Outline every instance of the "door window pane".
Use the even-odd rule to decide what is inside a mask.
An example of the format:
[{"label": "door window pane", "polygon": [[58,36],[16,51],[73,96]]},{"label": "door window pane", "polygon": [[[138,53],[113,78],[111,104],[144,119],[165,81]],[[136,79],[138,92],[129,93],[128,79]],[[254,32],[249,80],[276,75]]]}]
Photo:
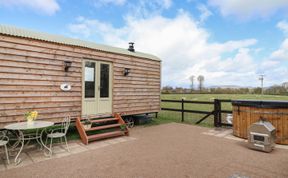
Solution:
[{"label": "door window pane", "polygon": [[93,62],[85,62],[85,98],[94,98],[95,96],[95,63]]},{"label": "door window pane", "polygon": [[100,96],[101,98],[105,97],[109,97],[109,64],[101,64],[100,67]]}]

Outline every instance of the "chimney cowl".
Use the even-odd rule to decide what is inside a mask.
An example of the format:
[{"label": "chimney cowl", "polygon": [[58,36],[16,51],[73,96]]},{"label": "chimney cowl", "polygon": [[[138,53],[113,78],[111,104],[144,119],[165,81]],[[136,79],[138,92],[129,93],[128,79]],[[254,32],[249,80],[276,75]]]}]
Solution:
[{"label": "chimney cowl", "polygon": [[129,42],[129,46],[128,51],[133,52],[135,52],[134,45],[134,43],[133,42]]}]

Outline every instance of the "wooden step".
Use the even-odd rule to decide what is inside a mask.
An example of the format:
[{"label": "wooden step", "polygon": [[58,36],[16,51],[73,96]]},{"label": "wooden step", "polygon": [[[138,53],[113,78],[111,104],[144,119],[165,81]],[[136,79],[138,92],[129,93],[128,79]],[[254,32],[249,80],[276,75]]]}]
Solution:
[{"label": "wooden step", "polygon": [[[121,125],[126,125],[124,120],[122,119],[121,115],[116,113],[114,116],[108,116],[107,118],[95,119],[96,120],[91,119],[90,121],[93,123],[101,123],[97,126],[95,125],[91,125],[94,126],[90,129],[86,131],[83,125],[84,124],[83,120],[85,119],[79,117],[76,120],[76,126],[80,136],[82,142],[87,145],[90,142],[96,140],[113,137],[120,136],[129,136],[129,131],[127,127],[121,129]],[[104,130],[104,132],[100,133],[86,132],[89,131],[93,131],[96,130],[100,130],[98,131]],[[106,130],[108,128],[114,128],[116,129]],[[110,122],[110,121],[114,121],[115,122]],[[88,118],[92,118],[94,117],[90,117]],[[118,129],[115,127],[119,127]]]},{"label": "wooden step", "polygon": [[92,123],[100,123],[110,121],[116,121],[119,119],[117,118],[107,118],[103,119],[91,120]]},{"label": "wooden step", "polygon": [[85,131],[93,131],[105,129],[119,127],[122,125],[120,124],[108,124],[110,125],[106,125],[93,127]]},{"label": "wooden step", "polygon": [[105,133],[92,135],[88,136],[88,140],[90,141],[103,139],[106,138],[114,137],[118,136],[122,136],[124,135],[123,131],[112,131],[114,132],[109,132]]}]

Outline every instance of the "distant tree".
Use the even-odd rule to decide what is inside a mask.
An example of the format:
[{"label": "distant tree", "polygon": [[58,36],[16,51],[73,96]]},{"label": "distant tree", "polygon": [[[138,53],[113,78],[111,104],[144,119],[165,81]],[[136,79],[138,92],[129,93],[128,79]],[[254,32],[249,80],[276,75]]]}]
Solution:
[{"label": "distant tree", "polygon": [[191,93],[193,91],[194,87],[194,80],[195,76],[193,75],[191,76],[189,77],[191,78],[189,78],[191,82]]},{"label": "distant tree", "polygon": [[284,82],[283,84],[282,82],[282,86],[287,89],[288,89],[288,82]]},{"label": "distant tree", "polygon": [[164,86],[162,89],[162,93],[164,94],[168,94],[173,92],[173,87],[169,86]]},{"label": "distant tree", "polygon": [[262,88],[261,87],[257,87],[253,89],[253,94],[261,94],[262,92]]},{"label": "distant tree", "polygon": [[199,83],[199,90],[202,91],[204,84],[204,76],[203,75],[199,75],[197,78],[197,79]]},{"label": "distant tree", "polygon": [[176,87],[175,90],[176,93],[184,93],[184,89],[181,87]]},{"label": "distant tree", "polygon": [[275,85],[273,86],[272,86],[265,90],[265,93],[269,94],[273,94],[280,95],[287,94],[288,92],[288,91],[283,85],[279,86],[281,85]]}]

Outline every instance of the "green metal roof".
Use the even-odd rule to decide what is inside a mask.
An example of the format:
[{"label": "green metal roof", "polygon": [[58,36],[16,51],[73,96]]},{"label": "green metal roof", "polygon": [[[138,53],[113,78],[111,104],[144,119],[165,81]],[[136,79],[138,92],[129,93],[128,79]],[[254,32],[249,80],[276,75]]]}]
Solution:
[{"label": "green metal roof", "polygon": [[59,35],[55,35],[39,32],[37,32],[12,26],[2,25],[0,25],[0,34],[19,37],[32,39],[44,41],[51,42],[68,45],[75,46],[83,47],[108,52],[127,55],[132,56],[144,58],[154,60],[160,61],[161,60],[157,57],[153,55],[145,53],[134,51],[136,52],[131,52],[126,49],[119,48],[100,44],[97,44],[92,42],[71,38],[66,37]]}]

